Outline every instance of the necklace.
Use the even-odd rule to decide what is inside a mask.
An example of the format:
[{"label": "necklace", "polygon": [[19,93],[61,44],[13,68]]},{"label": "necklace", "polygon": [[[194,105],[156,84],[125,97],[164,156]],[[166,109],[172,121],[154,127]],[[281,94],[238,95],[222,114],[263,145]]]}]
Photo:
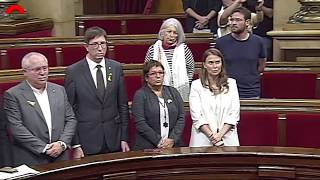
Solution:
[{"label": "necklace", "polygon": [[165,99],[162,100],[164,100],[162,104],[160,100],[159,99],[159,103],[163,108],[164,113],[164,117],[165,123],[164,121],[163,125],[166,129],[168,127],[167,116],[166,109],[165,111],[166,106]]}]

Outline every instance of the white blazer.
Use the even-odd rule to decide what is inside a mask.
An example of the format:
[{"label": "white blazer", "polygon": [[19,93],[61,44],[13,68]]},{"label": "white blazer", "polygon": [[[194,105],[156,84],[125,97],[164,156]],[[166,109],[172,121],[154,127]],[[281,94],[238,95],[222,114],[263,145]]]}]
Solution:
[{"label": "white blazer", "polygon": [[193,122],[190,141],[189,146],[192,147],[213,146],[213,145],[206,135],[199,131],[200,127],[205,124],[208,124],[210,128],[213,132],[218,132],[216,131],[221,129],[225,123],[235,126],[223,136],[224,146],[239,146],[239,143],[237,131],[237,124],[239,120],[240,108],[240,102],[236,82],[233,78],[228,78],[229,90],[227,93],[223,92],[221,94],[215,95],[207,88],[204,88],[201,83],[200,78],[192,82],[190,94],[189,99],[190,111]]}]

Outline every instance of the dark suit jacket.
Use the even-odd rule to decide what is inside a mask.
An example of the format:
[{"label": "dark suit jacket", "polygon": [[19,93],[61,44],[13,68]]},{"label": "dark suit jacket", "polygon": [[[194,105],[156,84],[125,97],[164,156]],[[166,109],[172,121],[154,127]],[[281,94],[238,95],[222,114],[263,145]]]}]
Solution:
[{"label": "dark suit jacket", "polygon": [[62,153],[59,157],[55,159],[42,153],[46,145],[52,142],[61,141],[65,142],[69,146],[74,135],[77,123],[72,109],[68,101],[66,93],[62,86],[48,82],[47,85],[47,92],[50,105],[52,126],[51,142],[50,140],[48,128],[39,104],[31,88],[27,82],[24,81],[6,91],[4,95],[4,107],[8,120],[9,125],[13,138],[13,155],[14,167],[23,164],[32,165],[43,164],[62,159],[67,159],[68,157],[66,152]]},{"label": "dark suit jacket", "polygon": [[106,146],[110,152],[118,151],[121,149],[120,142],[128,140],[128,107],[127,96],[121,64],[111,59],[106,59],[106,66],[107,84],[105,98],[101,99],[98,94],[86,59],[82,59],[82,60],[68,67],[65,80],[65,86],[71,106],[72,105],[78,121],[77,132],[74,140],[74,144],[80,143],[85,154],[98,154],[101,150],[103,146]]},{"label": "dark suit jacket", "polygon": [[[158,97],[153,92],[148,86],[144,86],[136,92],[134,98],[132,106],[132,112],[134,116],[136,124],[137,132],[135,144],[134,150],[144,149],[156,148],[161,139],[160,114],[160,109]],[[182,145],[182,140],[181,138],[184,127],[184,104],[182,99],[179,93],[175,88],[168,86],[163,86],[163,96],[165,100],[166,105],[168,109],[169,117],[169,134],[168,138],[173,139],[175,143],[175,147]]]},{"label": "dark suit jacket", "polygon": [[1,102],[0,113],[0,168],[6,166],[12,166],[12,156],[11,145],[9,142],[7,131],[7,122],[6,117],[4,113],[2,104]]}]

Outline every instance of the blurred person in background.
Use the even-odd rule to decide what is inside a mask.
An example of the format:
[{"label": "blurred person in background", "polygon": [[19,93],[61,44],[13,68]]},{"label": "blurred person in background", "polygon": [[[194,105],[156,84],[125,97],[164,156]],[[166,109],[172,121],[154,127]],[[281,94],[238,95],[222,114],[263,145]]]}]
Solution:
[{"label": "blurred person in background", "polygon": [[160,61],[164,67],[165,73],[163,85],[172,86],[178,90],[182,97],[183,101],[188,101],[188,98],[190,89],[190,85],[193,79],[194,71],[194,61],[192,53],[189,48],[185,43],[185,35],[181,24],[178,20],[173,18],[168,18],[170,19],[165,20],[161,26],[158,35],[158,39],[155,44],[151,45],[146,53],[145,62],[152,60]]}]

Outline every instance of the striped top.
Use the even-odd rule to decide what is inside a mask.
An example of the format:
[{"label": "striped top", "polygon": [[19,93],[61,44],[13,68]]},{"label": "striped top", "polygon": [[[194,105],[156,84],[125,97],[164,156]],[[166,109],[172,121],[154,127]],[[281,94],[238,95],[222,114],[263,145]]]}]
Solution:
[{"label": "striped top", "polygon": [[[188,46],[186,44],[182,44],[184,47],[186,61],[186,65],[187,73],[189,80],[190,85],[193,79],[194,71],[194,61],[192,53]],[[171,49],[164,49],[164,52],[166,56],[167,60],[168,63],[170,68],[170,72],[172,73],[172,60],[173,54],[175,49],[173,48]],[[146,54],[145,61],[145,62],[149,61],[153,59],[154,51],[154,45],[151,45],[148,50]],[[171,83],[169,84],[173,84],[173,80],[171,78]]]}]

